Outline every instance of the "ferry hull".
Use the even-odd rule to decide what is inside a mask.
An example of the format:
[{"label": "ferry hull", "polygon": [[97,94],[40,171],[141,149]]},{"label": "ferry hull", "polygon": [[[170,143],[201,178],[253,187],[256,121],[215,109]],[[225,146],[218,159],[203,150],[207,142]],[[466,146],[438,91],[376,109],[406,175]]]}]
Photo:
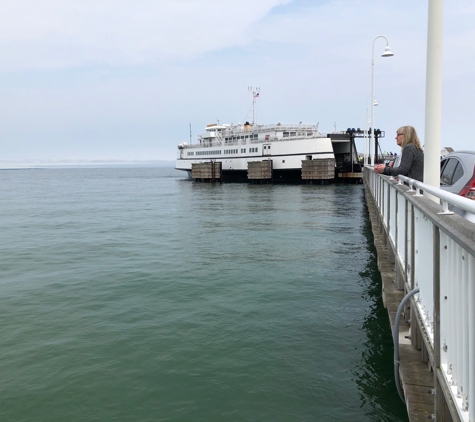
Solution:
[{"label": "ferry hull", "polygon": [[286,126],[278,124],[273,126],[253,126],[235,127],[208,125],[207,132],[199,136],[199,143],[195,145],[180,144],[175,169],[186,171],[194,180],[227,181],[273,181],[307,182],[311,184],[315,180],[334,180],[339,171],[360,171],[354,167],[356,152],[352,139],[343,139],[341,133],[334,139],[329,135],[318,132],[317,126]]}]

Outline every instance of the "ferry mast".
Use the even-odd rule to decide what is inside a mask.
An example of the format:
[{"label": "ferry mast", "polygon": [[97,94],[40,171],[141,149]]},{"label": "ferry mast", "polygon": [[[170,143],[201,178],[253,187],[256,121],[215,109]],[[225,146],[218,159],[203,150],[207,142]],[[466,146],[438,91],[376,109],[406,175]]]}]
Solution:
[{"label": "ferry mast", "polygon": [[260,89],[260,87],[252,88],[254,87],[249,86],[248,89],[252,94],[253,101],[252,104],[252,123],[254,126],[255,122],[255,106],[256,102],[259,97]]}]

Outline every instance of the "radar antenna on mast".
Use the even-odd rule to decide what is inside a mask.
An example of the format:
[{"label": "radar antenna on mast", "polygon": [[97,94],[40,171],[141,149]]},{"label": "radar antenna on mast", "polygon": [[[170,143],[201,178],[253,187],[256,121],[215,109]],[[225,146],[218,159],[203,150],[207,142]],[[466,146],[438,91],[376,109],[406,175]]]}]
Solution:
[{"label": "radar antenna on mast", "polygon": [[248,86],[248,91],[252,92],[252,96],[253,100],[252,105],[252,123],[254,126],[256,118],[255,117],[256,109],[255,105],[258,98],[259,98],[260,88],[261,87],[252,88],[254,87]]}]

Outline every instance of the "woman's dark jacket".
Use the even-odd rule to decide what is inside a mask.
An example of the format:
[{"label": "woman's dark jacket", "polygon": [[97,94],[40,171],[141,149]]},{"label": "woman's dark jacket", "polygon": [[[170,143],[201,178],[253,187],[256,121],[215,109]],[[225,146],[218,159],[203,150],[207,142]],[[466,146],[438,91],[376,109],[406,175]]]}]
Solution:
[{"label": "woman's dark jacket", "polygon": [[388,175],[396,176],[400,174],[419,181],[423,181],[424,157],[423,152],[418,149],[414,144],[407,144],[402,151],[401,161],[399,167],[385,167],[383,174]]}]

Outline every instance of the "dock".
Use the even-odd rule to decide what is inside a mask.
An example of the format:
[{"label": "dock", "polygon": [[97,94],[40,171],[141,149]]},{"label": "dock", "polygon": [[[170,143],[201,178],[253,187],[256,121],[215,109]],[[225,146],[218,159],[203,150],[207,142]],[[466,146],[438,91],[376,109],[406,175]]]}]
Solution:
[{"label": "dock", "polygon": [[[407,394],[407,408],[410,422],[427,422],[434,413],[434,397],[433,392],[434,386],[433,373],[421,349],[411,345],[411,327],[407,320],[410,313],[406,313],[397,327],[401,357],[401,377],[401,381]],[[383,228],[370,194],[366,191],[366,200],[374,238],[374,243],[377,253],[377,262],[382,281],[382,295],[383,303],[388,313],[392,334],[396,330],[395,323],[396,312],[404,296],[404,291],[396,286],[396,275],[394,263],[388,253],[386,238],[383,232]]]},{"label": "dock", "polygon": [[[460,202],[459,197],[399,175],[399,180],[375,173],[372,168],[364,167],[365,196],[374,236],[374,242],[377,252],[377,262],[382,280],[382,298],[387,310],[395,348],[394,362],[396,387],[395,400],[399,397],[405,402],[410,422],[433,420],[448,422],[475,422],[475,224],[447,210],[447,205],[452,198]],[[468,200],[461,205],[468,211],[475,214],[475,202]],[[424,196],[422,190],[446,203],[442,205]]]}]

